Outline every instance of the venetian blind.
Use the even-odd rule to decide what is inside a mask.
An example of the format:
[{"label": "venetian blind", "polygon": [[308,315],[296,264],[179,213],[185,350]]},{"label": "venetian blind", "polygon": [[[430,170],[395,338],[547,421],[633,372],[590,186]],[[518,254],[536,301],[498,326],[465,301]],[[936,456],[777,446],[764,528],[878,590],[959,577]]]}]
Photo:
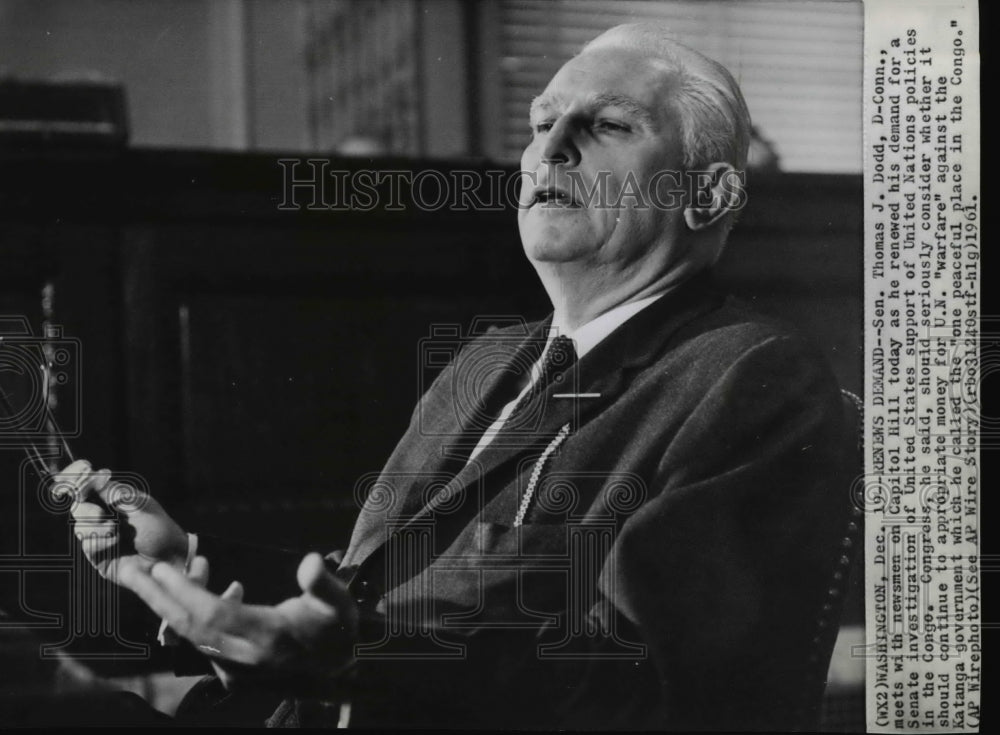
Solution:
[{"label": "venetian blind", "polygon": [[676,0],[502,0],[500,32],[502,101],[502,152],[505,159],[517,161],[529,135],[527,113],[531,99],[540,92],[557,69],[589,40],[615,24],[649,19],[668,22],[677,39],[726,65],[742,87],[756,128],[778,155],[780,168],[785,171],[856,173],[861,171],[862,110],[861,92],[863,7],[852,0],[752,0],[748,1]]}]

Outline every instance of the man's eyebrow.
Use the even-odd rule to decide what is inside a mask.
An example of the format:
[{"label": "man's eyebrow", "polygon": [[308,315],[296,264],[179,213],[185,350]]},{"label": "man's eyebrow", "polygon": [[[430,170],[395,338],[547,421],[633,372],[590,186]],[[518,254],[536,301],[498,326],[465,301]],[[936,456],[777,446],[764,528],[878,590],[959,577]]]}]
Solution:
[{"label": "man's eyebrow", "polygon": [[[629,96],[615,93],[603,93],[590,99],[587,106],[593,109],[597,109],[609,106],[619,107],[642,123],[650,127],[654,126],[654,115],[646,106]],[[559,98],[553,95],[542,94],[534,98],[530,107],[530,116],[539,115],[559,106]]]},{"label": "man's eyebrow", "polygon": [[558,106],[558,98],[553,95],[548,95],[544,93],[535,97],[530,104],[529,113],[532,117],[552,108]]},{"label": "man's eyebrow", "polygon": [[596,96],[592,102],[593,107],[598,108],[609,106],[620,107],[645,125],[649,126],[653,125],[654,117],[651,111],[644,105],[633,98],[628,96],[614,93],[607,93]]}]

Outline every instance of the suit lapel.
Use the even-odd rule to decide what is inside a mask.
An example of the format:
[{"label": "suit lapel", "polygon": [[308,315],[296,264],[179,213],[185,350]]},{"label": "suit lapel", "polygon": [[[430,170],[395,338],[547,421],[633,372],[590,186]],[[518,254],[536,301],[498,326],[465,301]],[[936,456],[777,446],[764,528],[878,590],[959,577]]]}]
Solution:
[{"label": "suit lapel", "polygon": [[[488,446],[475,458],[464,465],[449,485],[449,492],[463,494],[466,502],[471,501],[474,488],[481,487],[488,476],[512,461],[538,454],[552,441],[564,425],[569,425],[571,433],[620,393],[622,372],[619,365],[607,370],[590,360],[589,353],[566,377],[562,383],[550,385],[536,400],[525,409],[520,417],[508,422]],[[419,517],[435,511],[439,505],[452,503],[453,499],[442,493],[429,502]]]},{"label": "suit lapel", "polygon": [[[456,361],[449,384],[437,397],[449,404],[426,409],[433,415],[434,423],[421,442],[426,458],[417,472],[400,503],[387,514],[386,520],[398,523],[414,516],[426,505],[428,485],[442,477],[453,478],[460,473],[473,449],[511,396],[515,384],[538,358],[551,321],[550,317],[520,329],[498,332],[492,340],[489,334],[470,346]],[[455,401],[462,404],[456,410]]]},{"label": "suit lapel", "polygon": [[[549,386],[539,401],[545,409],[534,416],[535,420],[516,427],[506,426],[472,462],[465,461],[482,432],[469,431],[468,422],[457,423],[454,437],[430,452],[424,468],[428,473],[457,472],[443,489],[429,498],[424,498],[423,488],[413,488],[393,519],[403,527],[428,519],[444,508],[452,520],[481,508],[493,494],[501,489],[487,484],[487,478],[513,461],[539,454],[567,423],[570,427],[570,436],[614,401],[627,389],[632,373],[648,364],[662,353],[670,337],[686,323],[718,306],[721,301],[707,276],[701,276],[666,295],[624,323],[581,359],[566,381]],[[525,357],[525,346],[545,337],[550,317],[536,325],[527,339],[504,365],[504,370]],[[501,406],[494,406],[494,415],[509,397],[495,394],[506,383],[498,377],[483,387],[482,406],[498,400]],[[361,563],[378,544],[373,544],[354,558]],[[436,443],[427,441],[429,450]]]}]

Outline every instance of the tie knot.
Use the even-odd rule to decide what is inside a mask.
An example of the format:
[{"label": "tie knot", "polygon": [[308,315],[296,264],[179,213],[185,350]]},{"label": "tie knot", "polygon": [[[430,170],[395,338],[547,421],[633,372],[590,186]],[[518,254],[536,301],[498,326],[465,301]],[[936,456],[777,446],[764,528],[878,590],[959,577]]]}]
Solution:
[{"label": "tie knot", "polygon": [[543,363],[543,373],[549,375],[562,372],[573,365],[577,359],[575,348],[572,340],[564,335],[559,335],[552,340],[547,349]]},{"label": "tie knot", "polygon": [[542,389],[568,369],[577,361],[577,354],[572,340],[563,334],[554,338],[549,345],[545,354],[542,367],[542,373],[539,380],[539,388]]}]

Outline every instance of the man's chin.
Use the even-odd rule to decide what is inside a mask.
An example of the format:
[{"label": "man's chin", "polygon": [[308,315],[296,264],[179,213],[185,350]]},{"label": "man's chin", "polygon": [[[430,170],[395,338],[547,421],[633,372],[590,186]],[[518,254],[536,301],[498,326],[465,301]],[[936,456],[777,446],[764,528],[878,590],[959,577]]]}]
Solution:
[{"label": "man's chin", "polygon": [[566,263],[581,259],[585,253],[585,249],[573,244],[549,240],[544,242],[532,243],[526,243],[524,247],[525,253],[529,260],[535,263]]},{"label": "man's chin", "polygon": [[586,232],[575,235],[565,231],[561,228],[549,227],[543,228],[538,233],[522,233],[522,242],[524,251],[529,260],[536,262],[571,262],[585,257],[592,248],[589,246]]}]

